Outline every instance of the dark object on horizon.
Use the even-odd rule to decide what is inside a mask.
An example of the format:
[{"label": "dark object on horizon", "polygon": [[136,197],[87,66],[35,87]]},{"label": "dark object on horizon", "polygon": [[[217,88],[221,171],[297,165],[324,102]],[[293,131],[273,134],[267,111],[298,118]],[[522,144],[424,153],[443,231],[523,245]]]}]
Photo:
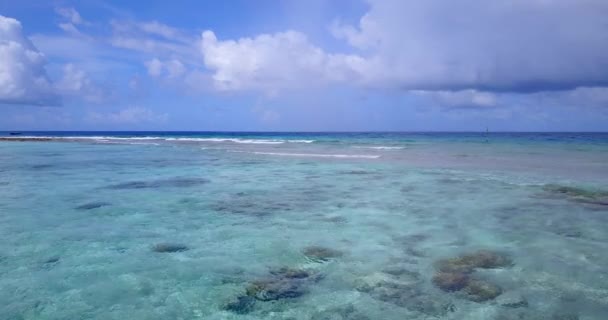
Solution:
[{"label": "dark object on horizon", "polygon": [[20,132],[10,132],[9,134],[12,136],[19,135],[23,134]]}]

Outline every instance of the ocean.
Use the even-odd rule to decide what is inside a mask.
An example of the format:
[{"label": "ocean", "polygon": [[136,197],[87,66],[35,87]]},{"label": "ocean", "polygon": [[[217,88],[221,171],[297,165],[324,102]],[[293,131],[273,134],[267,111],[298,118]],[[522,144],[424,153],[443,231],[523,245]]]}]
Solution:
[{"label": "ocean", "polygon": [[24,132],[17,135],[1,132],[0,143],[0,319],[358,319],[492,319],[603,320],[608,318],[608,133],[248,133],[204,132]]}]

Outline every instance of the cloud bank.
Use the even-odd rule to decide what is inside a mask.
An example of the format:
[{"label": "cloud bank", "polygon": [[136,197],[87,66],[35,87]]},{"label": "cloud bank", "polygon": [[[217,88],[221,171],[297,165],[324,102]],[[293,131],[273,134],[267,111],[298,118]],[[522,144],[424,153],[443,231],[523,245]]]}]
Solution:
[{"label": "cloud bank", "polygon": [[14,19],[6,17],[0,15],[0,103],[7,104],[55,105],[59,103],[59,99],[55,94],[52,85],[47,76],[45,68],[46,62],[45,58],[23,34],[20,22]]},{"label": "cloud bank", "polygon": [[348,43],[352,50],[346,54],[331,53],[311,43],[303,33],[288,31],[233,40],[218,40],[212,31],[202,32],[201,49],[206,67],[213,72],[215,86],[222,90],[258,89],[267,90],[329,82],[343,82],[371,88],[436,91],[459,91],[468,90],[521,93],[573,89],[580,87],[599,87],[608,85],[608,2],[601,0],[523,0],[501,1],[467,0],[446,1],[440,0],[411,1],[395,0],[369,0],[369,11],[354,25],[334,21],[330,30],[335,37]]}]

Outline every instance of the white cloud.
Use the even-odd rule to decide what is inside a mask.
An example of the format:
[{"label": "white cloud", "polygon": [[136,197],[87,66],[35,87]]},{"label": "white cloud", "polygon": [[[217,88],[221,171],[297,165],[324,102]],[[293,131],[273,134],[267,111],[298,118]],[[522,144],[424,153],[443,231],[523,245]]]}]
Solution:
[{"label": "white cloud", "polygon": [[212,71],[216,87],[222,90],[237,90],[254,89],[270,91],[288,87],[339,82],[375,88],[389,88],[402,90],[449,91],[535,92],[550,90],[567,90],[582,86],[608,86],[608,26],[605,22],[608,15],[608,2],[603,0],[518,0],[506,1],[464,0],[447,1],[441,0],[407,1],[398,0],[368,0],[369,10],[355,26],[336,22],[330,26],[331,33],[339,39],[343,39],[352,47],[348,54],[333,54],[309,42],[304,34],[294,31],[279,32],[234,40],[218,40],[213,32],[207,31],[202,34],[202,51],[206,67]]},{"label": "white cloud", "polygon": [[160,76],[162,72],[163,64],[159,59],[153,58],[155,59],[150,60],[145,63],[149,75],[156,77]]},{"label": "white cloud", "polygon": [[109,42],[113,47],[126,49],[143,54],[166,59],[178,58],[182,62],[186,62],[192,65],[200,64],[200,55],[195,44],[195,38],[185,35],[182,31],[155,21],[151,22],[140,22],[118,21],[110,21],[112,32]]},{"label": "white cloud", "polygon": [[156,58],[155,58],[144,63],[148,70],[148,74],[154,77],[158,77],[164,75],[170,79],[174,79],[179,77],[185,74],[186,68],[184,64],[180,60],[176,59],[172,59],[164,62]]},{"label": "white cloud", "polygon": [[47,76],[45,68],[46,60],[43,54],[35,48],[33,44],[23,35],[22,28],[20,22],[14,19],[6,17],[0,15],[0,103],[13,104],[54,105],[59,103],[58,97],[54,94],[52,85]]},{"label": "white cloud", "polygon": [[471,89],[455,91],[413,91],[413,93],[419,96],[431,99],[436,105],[447,108],[461,109],[462,108],[486,108],[498,106],[498,99],[495,93],[488,92],[484,92]]},{"label": "white cloud", "polygon": [[311,44],[303,33],[293,31],[289,31],[272,34],[262,34],[252,38],[242,38],[238,40],[219,41],[212,31],[205,31],[202,35],[201,49],[206,67],[214,72],[213,78],[216,88],[220,90],[247,90],[251,89],[272,92],[278,89],[321,84],[334,81],[343,81],[354,75],[359,64],[364,63],[360,57],[353,55],[338,55],[328,54],[321,49]]},{"label": "white cloud", "polygon": [[75,9],[70,7],[71,8],[56,8],[56,12],[65,19],[71,23],[75,25],[82,24],[84,21],[80,15]]},{"label": "white cloud", "polygon": [[61,79],[55,83],[57,91],[65,95],[70,95],[81,98],[89,102],[99,103],[105,100],[106,96],[102,89],[93,82],[85,71],[70,63],[63,66],[63,74]]},{"label": "white cloud", "polygon": [[81,37],[87,37],[78,29],[77,25],[90,25],[90,23],[84,20],[77,11],[73,8],[69,7],[70,8],[56,8],[55,11],[64,21],[58,24],[59,28],[71,35]]},{"label": "white cloud", "polygon": [[160,124],[165,123],[168,119],[168,114],[164,113],[160,114],[146,108],[140,107],[131,107],[115,112],[107,113],[91,112],[87,115],[86,120],[87,122],[99,124],[126,125],[149,124]]},{"label": "white cloud", "polygon": [[181,37],[181,33],[179,30],[156,21],[150,22],[144,22],[136,24],[141,30],[145,32],[150,34],[154,34],[166,38],[172,38]]},{"label": "white cloud", "polygon": [[501,91],[521,91],[559,90],[588,85],[608,84],[608,28],[605,18],[608,14],[608,2],[601,0],[572,1],[568,0],[534,0],[490,1],[470,0],[448,1],[436,0],[414,1],[386,0],[369,0],[370,10],[361,19],[358,26],[336,25],[332,28],[334,34],[345,39],[354,47],[369,50],[368,61],[377,61],[376,68],[369,68],[366,77],[370,85],[391,86],[404,89],[439,90],[454,90],[471,89]]}]

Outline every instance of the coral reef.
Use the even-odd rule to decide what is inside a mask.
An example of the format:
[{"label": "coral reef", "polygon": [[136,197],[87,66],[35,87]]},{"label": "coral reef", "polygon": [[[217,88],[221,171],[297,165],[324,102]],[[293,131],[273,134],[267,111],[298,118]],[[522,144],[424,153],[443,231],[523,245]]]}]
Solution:
[{"label": "coral reef", "polygon": [[337,250],[320,246],[310,246],[303,249],[303,254],[308,258],[313,261],[318,262],[325,262],[335,258],[341,257],[343,254],[342,252]]},{"label": "coral reef", "polygon": [[108,189],[137,189],[160,188],[166,187],[169,188],[178,188],[191,187],[208,183],[209,182],[207,179],[199,178],[178,178],[173,178],[157,180],[149,181],[134,181],[121,183],[109,186]]},{"label": "coral reef", "polygon": [[225,304],[223,309],[239,314],[246,314],[252,311],[255,305],[255,298],[248,296],[240,296]]},{"label": "coral reef", "polygon": [[94,201],[96,202],[91,202],[80,205],[76,207],[75,208],[75,209],[80,210],[89,210],[111,205],[110,203],[101,201]]},{"label": "coral reef", "polygon": [[482,302],[494,299],[502,293],[502,289],[496,285],[493,284],[486,281],[478,280],[471,280],[464,289],[463,291],[466,295],[465,298],[472,301],[478,302]]},{"label": "coral reef", "polygon": [[442,290],[448,292],[452,292],[461,290],[466,287],[470,283],[470,278],[467,273],[457,272],[438,272],[433,276],[432,280],[433,284]]},{"label": "coral reef", "polygon": [[189,250],[189,249],[186,245],[175,243],[160,243],[158,244],[157,244],[152,247],[152,251],[160,253],[169,253],[180,252]]},{"label": "coral reef", "polygon": [[543,189],[547,192],[551,194],[564,197],[568,200],[585,204],[597,205],[604,206],[608,206],[608,191],[589,189],[569,186],[550,184],[549,185],[545,185]]},{"label": "coral reef", "polygon": [[481,250],[471,254],[467,254],[454,258],[440,260],[436,263],[437,269],[442,272],[463,273],[472,273],[476,268],[487,269],[502,268],[511,266],[512,262],[510,258],[503,254],[497,252],[485,250]]},{"label": "coral reef", "polygon": [[305,270],[286,267],[276,269],[272,269],[267,276],[262,278],[251,281],[245,288],[245,294],[237,297],[225,305],[223,309],[237,313],[247,313],[252,311],[256,300],[266,302],[279,300],[296,298],[305,294],[309,285],[321,279],[321,276]]},{"label": "coral reef", "polygon": [[477,269],[491,269],[508,267],[513,265],[512,261],[508,256],[494,251],[482,250],[472,253],[453,258],[439,260],[435,265],[438,270],[432,278],[432,283],[440,289],[446,292],[462,292],[461,297],[476,302],[483,302],[494,299],[502,294],[503,290],[498,286],[490,282],[474,278],[471,274]]}]

